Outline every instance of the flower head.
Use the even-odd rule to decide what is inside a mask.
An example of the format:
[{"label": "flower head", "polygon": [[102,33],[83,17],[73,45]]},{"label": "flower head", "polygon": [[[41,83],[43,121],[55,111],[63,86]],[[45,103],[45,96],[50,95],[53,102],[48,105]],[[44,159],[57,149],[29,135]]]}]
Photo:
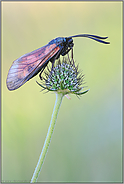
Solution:
[{"label": "flower head", "polygon": [[75,66],[75,63],[72,57],[71,61],[68,54],[68,57],[63,57],[63,59],[61,62],[60,58],[55,62],[54,66],[51,66],[51,69],[47,64],[46,70],[45,68],[44,75],[46,75],[42,77],[42,84],[41,84],[37,82],[42,88],[47,90],[49,91],[53,91],[58,93],[62,93],[65,95],[70,93],[78,95],[81,95],[89,91],[90,90],[88,90],[81,92],[81,90],[85,87],[81,87],[82,84],[84,84],[84,75],[78,70],[78,66],[79,65]]}]

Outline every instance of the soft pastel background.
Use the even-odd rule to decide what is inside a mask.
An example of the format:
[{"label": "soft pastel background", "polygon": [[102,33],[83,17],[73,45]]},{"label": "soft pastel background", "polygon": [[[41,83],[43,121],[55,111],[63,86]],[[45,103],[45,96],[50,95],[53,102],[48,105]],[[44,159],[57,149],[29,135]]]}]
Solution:
[{"label": "soft pastel background", "polygon": [[57,122],[50,146],[41,172],[37,181],[72,182],[122,182],[122,2],[2,2],[2,130],[2,182],[29,182],[31,178],[42,148],[47,132],[55,100],[55,94],[50,93],[44,94],[40,92],[41,88],[36,84],[36,80],[40,81],[38,75],[17,90],[13,91],[9,91],[6,86],[6,79],[8,71],[13,61],[22,55],[45,45],[52,39],[61,36],[69,36],[81,33],[88,33],[103,36],[109,36],[110,45],[105,45],[86,38],[74,38],[75,47],[74,48],[74,57],[85,75],[86,84],[90,90],[87,94],[83,95],[79,100],[75,95],[71,95],[71,100],[64,98],[58,117]]}]

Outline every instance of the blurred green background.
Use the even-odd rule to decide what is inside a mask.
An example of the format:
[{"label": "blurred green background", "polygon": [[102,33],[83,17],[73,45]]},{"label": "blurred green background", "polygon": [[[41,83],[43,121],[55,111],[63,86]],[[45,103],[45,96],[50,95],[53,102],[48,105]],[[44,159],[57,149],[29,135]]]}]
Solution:
[{"label": "blurred green background", "polygon": [[105,45],[86,38],[74,38],[74,58],[85,75],[86,86],[91,90],[79,99],[75,95],[71,95],[71,100],[64,98],[61,106],[52,140],[41,172],[37,181],[58,182],[122,182],[122,2],[2,2],[2,118],[2,182],[29,182],[31,178],[39,157],[46,135],[55,101],[55,94],[51,93],[43,94],[40,87],[36,84],[36,80],[40,81],[38,76],[35,77],[20,88],[14,91],[9,91],[6,86],[6,79],[8,71],[13,61],[22,55],[43,46],[56,37],[64,37],[82,33],[87,33],[110,37],[106,40],[112,43],[109,45]]}]

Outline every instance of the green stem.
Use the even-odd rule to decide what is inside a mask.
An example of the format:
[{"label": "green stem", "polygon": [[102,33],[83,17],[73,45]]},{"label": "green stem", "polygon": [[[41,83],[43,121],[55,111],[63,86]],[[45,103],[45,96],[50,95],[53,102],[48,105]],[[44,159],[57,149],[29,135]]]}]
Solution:
[{"label": "green stem", "polygon": [[40,172],[46,156],[50,143],[51,139],[55,126],[57,118],[57,117],[59,110],[62,100],[62,99],[64,95],[61,93],[56,93],[56,101],[54,106],[53,113],[52,115],[50,124],[47,134],[44,144],[43,149],[42,147],[42,151],[41,153],[36,167],[32,177],[31,182],[32,183],[36,182],[38,178]]}]

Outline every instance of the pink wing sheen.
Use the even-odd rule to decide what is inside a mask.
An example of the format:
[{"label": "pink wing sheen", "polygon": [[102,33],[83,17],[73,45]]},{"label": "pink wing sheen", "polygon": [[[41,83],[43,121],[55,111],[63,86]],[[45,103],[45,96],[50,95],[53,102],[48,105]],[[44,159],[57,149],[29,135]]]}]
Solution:
[{"label": "pink wing sheen", "polygon": [[56,47],[56,44],[51,44],[53,45],[46,45],[36,50],[22,56],[13,62],[13,63],[9,70],[6,83],[7,83],[7,88],[10,90],[14,90],[18,88],[24,84],[26,82],[36,73],[37,73],[38,69],[47,61],[59,51],[61,49],[58,47]]}]

